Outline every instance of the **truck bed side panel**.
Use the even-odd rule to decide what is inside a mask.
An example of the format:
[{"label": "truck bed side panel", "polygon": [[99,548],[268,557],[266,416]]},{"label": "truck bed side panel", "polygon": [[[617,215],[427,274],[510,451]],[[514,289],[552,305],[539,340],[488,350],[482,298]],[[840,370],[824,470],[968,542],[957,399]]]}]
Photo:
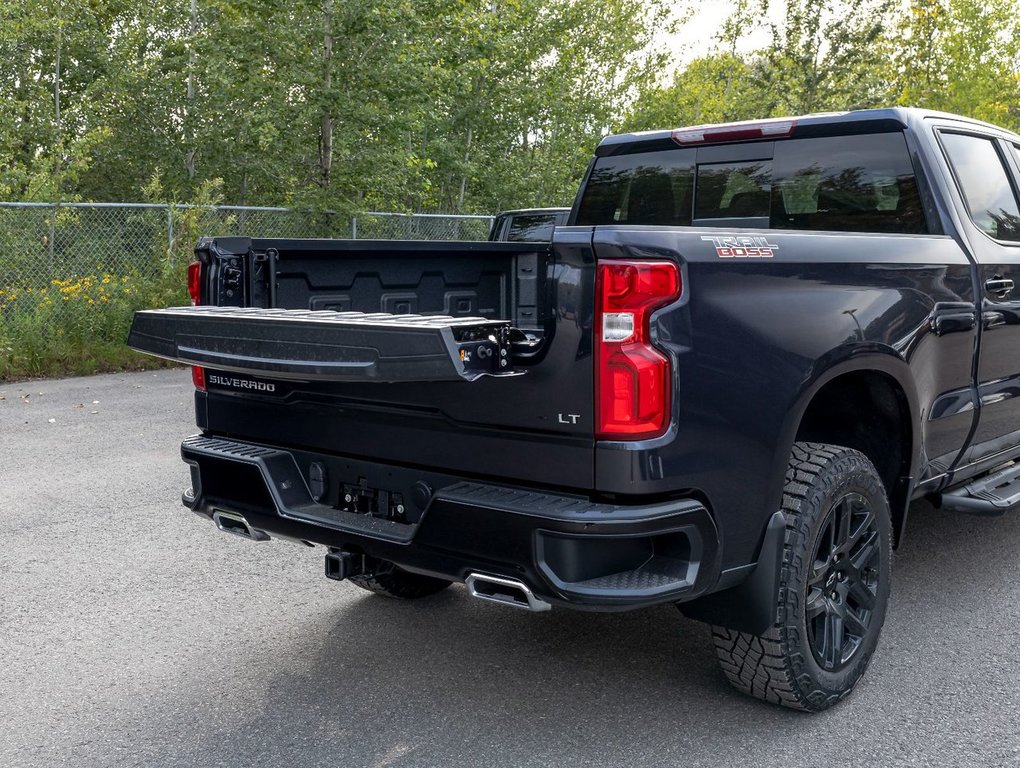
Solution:
[{"label": "truck bed side panel", "polygon": [[[751,561],[768,517],[778,509],[785,468],[800,419],[811,395],[831,371],[875,367],[900,380],[911,403],[933,403],[940,395],[970,388],[976,331],[972,328],[936,336],[931,320],[943,306],[974,307],[971,265],[951,238],[807,233],[774,230],[761,233],[610,227],[596,229],[595,248],[600,259],[654,252],[673,255],[684,262],[684,300],[658,318],[660,342],[675,355],[679,406],[675,435],[642,444],[598,443],[596,450],[596,488],[604,492],[657,495],[688,487],[708,498],[725,544],[724,568]],[[973,420],[973,410],[949,409],[939,414],[918,411],[912,414],[921,445],[915,445],[915,465],[948,452],[950,461],[965,441]],[[720,258],[712,239],[728,235],[765,237],[774,246],[772,258]]]}]

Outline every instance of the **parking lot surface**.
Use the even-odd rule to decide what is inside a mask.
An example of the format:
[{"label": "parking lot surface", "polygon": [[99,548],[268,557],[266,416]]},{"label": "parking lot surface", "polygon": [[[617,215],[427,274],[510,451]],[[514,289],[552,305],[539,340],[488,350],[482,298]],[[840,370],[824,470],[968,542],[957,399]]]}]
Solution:
[{"label": "parking lot surface", "polygon": [[0,385],[0,766],[631,766],[1020,765],[1020,516],[986,519],[957,516],[915,504],[907,538],[895,561],[892,603],[880,647],[867,676],[849,701],[820,716],[802,715],[758,703],[732,692],[717,669],[708,630],[667,607],[611,616],[564,611],[530,614],[472,600],[460,586],[419,602],[401,603],[328,581],[322,576],[322,550],[281,542],[257,544],[220,533],[178,503],[188,478],[177,445],[194,430],[190,375],[177,370]]}]

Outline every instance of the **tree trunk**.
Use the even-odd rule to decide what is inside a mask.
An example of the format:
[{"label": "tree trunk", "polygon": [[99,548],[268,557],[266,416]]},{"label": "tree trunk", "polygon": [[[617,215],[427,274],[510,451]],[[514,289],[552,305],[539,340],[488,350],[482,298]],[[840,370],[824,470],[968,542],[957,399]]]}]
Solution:
[{"label": "tree trunk", "polygon": [[470,154],[472,139],[472,129],[469,125],[467,131],[464,161],[465,167],[462,175],[459,192],[457,207],[457,213],[461,212],[463,206],[465,195],[468,172],[468,165],[470,158]]},{"label": "tree trunk", "polygon": [[332,114],[331,97],[331,63],[333,52],[334,39],[333,34],[333,0],[324,0],[324,32],[323,65],[324,73],[323,88],[324,106],[321,121],[319,141],[319,164],[320,186],[324,189],[329,187],[332,161],[334,119]]},{"label": "tree trunk", "polygon": [[[57,11],[57,40],[55,56],[54,81],[54,96],[56,139],[56,164],[55,171],[56,197],[59,202],[61,196],[61,183],[63,160],[63,137],[60,100],[61,80],[62,27],[63,23],[62,14],[62,2],[58,2]],[[51,228],[50,251],[52,259],[53,232]],[[54,221],[56,216],[54,211]]]},{"label": "tree trunk", "polygon": [[62,28],[62,3],[58,3],[57,12],[57,42],[55,56],[54,85],[55,120],[58,133],[61,128],[60,97],[61,79]]},{"label": "tree trunk", "polygon": [[187,94],[188,139],[190,146],[185,157],[185,165],[188,181],[192,180],[195,175],[195,158],[197,151],[195,144],[195,131],[193,122],[195,90],[194,81],[194,72],[196,61],[195,39],[198,32],[198,11],[197,0],[191,0],[190,7],[190,46],[188,62]]}]

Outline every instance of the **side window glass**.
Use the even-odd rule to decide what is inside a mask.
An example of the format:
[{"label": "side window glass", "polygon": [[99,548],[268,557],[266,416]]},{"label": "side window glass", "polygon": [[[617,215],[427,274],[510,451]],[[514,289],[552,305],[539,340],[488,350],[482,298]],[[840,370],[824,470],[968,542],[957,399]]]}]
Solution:
[{"label": "side window glass", "polygon": [[973,221],[984,233],[997,240],[1020,242],[1020,210],[1005,168],[993,141],[983,137],[952,133],[941,133],[941,140]]},{"label": "side window glass", "polygon": [[532,215],[519,215],[512,217],[507,237],[507,241],[541,242],[551,240],[555,223],[555,214],[534,214]]},{"label": "side window glass", "polygon": [[902,132],[777,141],[774,156],[775,182],[773,187],[770,224],[772,228],[886,233],[923,233],[927,231],[916,179]]}]

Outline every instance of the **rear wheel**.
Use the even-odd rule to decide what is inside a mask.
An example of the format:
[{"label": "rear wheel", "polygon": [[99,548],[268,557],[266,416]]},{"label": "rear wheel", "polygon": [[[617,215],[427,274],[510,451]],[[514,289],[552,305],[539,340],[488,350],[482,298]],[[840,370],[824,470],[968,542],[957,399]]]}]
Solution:
[{"label": "rear wheel", "polygon": [[889,592],[892,538],[889,508],[882,482],[870,461],[858,451],[822,443],[796,443],[788,467],[782,504],[787,524],[779,597],[779,621],[763,635],[757,636],[721,627],[713,627],[716,651],[726,677],[738,690],[766,701],[805,711],[821,711],[847,696],[864,673],[876,647],[885,616]]},{"label": "rear wheel", "polygon": [[377,561],[372,572],[348,577],[349,581],[359,587],[373,593],[395,598],[410,599],[425,597],[439,592],[448,587],[453,582],[406,571],[389,561]]}]

